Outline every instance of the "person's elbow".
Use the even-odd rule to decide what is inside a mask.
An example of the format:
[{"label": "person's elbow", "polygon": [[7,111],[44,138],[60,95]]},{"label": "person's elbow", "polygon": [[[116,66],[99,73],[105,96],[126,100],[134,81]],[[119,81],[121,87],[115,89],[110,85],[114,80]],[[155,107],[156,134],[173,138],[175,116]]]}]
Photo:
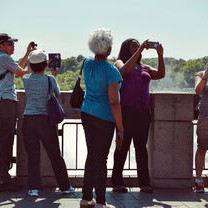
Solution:
[{"label": "person's elbow", "polygon": [[161,79],[165,77],[165,72],[163,73],[157,73],[154,77],[154,79],[159,80],[157,79]]},{"label": "person's elbow", "polygon": [[200,90],[197,86],[195,89],[195,93],[198,95],[200,95],[202,93],[201,90],[201,88]]},{"label": "person's elbow", "polygon": [[160,72],[161,78],[164,78],[166,74],[165,67],[163,67],[161,73]]},{"label": "person's elbow", "polygon": [[160,77],[160,79],[164,78],[165,76],[165,72],[163,73],[161,73],[159,77]]},{"label": "person's elbow", "polygon": [[29,71],[28,70],[24,70],[20,67],[18,67],[18,69],[14,71],[14,74],[20,77],[24,76],[24,75],[29,73]]},{"label": "person's elbow", "polygon": [[195,88],[195,93],[198,95],[202,94],[204,87],[203,89],[200,85],[196,85]]}]

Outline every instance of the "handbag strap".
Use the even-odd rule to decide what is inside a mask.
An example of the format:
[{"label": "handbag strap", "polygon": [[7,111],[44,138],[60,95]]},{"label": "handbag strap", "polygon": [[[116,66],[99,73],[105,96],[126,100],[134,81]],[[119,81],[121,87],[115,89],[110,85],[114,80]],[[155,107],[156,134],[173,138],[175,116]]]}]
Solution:
[{"label": "handbag strap", "polygon": [[87,58],[85,58],[82,63],[79,75],[80,78],[82,75],[82,74],[84,63],[86,59]]}]

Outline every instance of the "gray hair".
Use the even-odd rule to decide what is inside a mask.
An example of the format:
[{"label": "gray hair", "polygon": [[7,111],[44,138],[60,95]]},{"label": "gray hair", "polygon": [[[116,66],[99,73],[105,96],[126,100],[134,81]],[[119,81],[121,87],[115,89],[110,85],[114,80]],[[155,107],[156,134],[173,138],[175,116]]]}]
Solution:
[{"label": "gray hair", "polygon": [[113,39],[112,32],[108,29],[103,28],[99,28],[97,29],[91,33],[88,43],[90,50],[95,54],[101,54],[99,55],[105,54],[112,45],[113,41]]}]

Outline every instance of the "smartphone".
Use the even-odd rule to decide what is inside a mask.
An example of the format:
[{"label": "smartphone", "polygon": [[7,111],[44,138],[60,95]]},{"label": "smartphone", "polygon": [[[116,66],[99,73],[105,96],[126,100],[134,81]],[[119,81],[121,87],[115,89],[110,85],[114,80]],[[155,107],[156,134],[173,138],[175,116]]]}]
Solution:
[{"label": "smartphone", "polygon": [[160,43],[158,42],[148,41],[148,48],[157,49],[158,48]]},{"label": "smartphone", "polygon": [[61,64],[61,57],[60,53],[49,53],[48,55],[49,63],[48,67],[51,68],[60,68]]}]

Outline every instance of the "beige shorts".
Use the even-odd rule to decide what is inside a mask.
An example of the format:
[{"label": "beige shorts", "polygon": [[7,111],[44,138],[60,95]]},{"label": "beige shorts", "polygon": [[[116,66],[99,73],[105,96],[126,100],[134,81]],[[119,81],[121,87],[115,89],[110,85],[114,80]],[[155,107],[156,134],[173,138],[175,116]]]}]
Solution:
[{"label": "beige shorts", "polygon": [[206,117],[201,115],[198,117],[197,128],[196,132],[197,136],[197,143],[199,147],[207,150],[208,148],[208,117]]}]

